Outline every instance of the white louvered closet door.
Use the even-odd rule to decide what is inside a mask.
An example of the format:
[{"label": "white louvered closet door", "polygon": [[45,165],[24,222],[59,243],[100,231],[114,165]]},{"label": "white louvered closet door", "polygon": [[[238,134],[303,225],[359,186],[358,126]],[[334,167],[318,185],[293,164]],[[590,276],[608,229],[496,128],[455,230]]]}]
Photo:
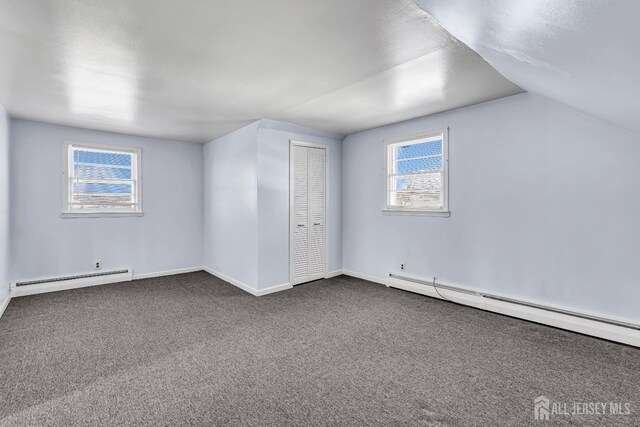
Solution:
[{"label": "white louvered closet door", "polygon": [[308,232],[309,200],[308,169],[308,148],[300,146],[293,146],[292,154],[293,158],[293,206],[293,212],[290,214],[293,218],[292,243],[291,248],[292,254],[291,258],[292,266],[291,270],[292,274],[292,284],[301,283],[308,280],[309,239]]},{"label": "white louvered closet door", "polygon": [[325,169],[325,156],[326,150],[317,148],[309,148],[308,157],[309,203],[309,258],[308,262],[309,274],[309,280],[315,280],[324,277],[325,273]]},{"label": "white louvered closet door", "polygon": [[325,231],[326,209],[325,205],[326,181],[326,149],[294,145],[292,151],[293,182],[291,188],[293,192],[292,214],[291,275],[292,284],[297,284],[325,277],[326,250]]}]

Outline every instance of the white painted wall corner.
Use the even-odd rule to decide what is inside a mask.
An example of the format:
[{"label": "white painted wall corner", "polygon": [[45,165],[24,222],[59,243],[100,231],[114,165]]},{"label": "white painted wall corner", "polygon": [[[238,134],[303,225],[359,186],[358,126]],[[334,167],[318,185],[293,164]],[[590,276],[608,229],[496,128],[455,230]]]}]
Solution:
[{"label": "white painted wall corner", "polygon": [[199,266],[195,267],[183,268],[146,273],[139,273],[133,272],[133,280],[145,279],[150,278],[166,276],[180,274],[190,273],[192,272],[203,271],[205,267]]},{"label": "white painted wall corner", "polygon": [[254,296],[258,296],[258,290],[257,290],[245,283],[226,275],[222,273],[207,267],[204,267],[203,270],[210,274],[219,278],[233,285]]},{"label": "white painted wall corner", "polygon": [[11,299],[11,294],[9,293],[3,298],[5,299],[0,300],[0,318],[1,318],[9,303]]},{"label": "white painted wall corner", "polygon": [[267,288],[263,289],[256,289],[247,284],[208,267],[204,267],[203,270],[210,274],[219,278],[239,288],[252,295],[257,296],[262,296],[281,291],[289,289],[293,287],[290,283],[285,283]]},{"label": "white painted wall corner", "polygon": [[335,270],[328,273],[327,272],[326,278],[331,278],[339,276],[343,274],[343,270],[341,269],[337,270]]},{"label": "white painted wall corner", "polygon": [[380,278],[373,276],[371,276],[346,269],[342,271],[342,274],[353,277],[365,280],[372,282],[381,284],[388,287],[389,283],[388,279],[384,278]]},{"label": "white painted wall corner", "polygon": [[258,290],[256,294],[256,296],[261,296],[285,290],[291,289],[294,287],[289,283],[285,283],[283,284],[282,284],[263,289]]}]

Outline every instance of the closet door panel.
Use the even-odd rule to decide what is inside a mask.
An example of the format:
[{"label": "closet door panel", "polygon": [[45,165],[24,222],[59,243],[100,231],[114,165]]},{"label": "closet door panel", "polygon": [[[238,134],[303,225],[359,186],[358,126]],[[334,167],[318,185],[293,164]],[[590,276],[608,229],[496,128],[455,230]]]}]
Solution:
[{"label": "closet door panel", "polygon": [[309,148],[294,145],[292,154],[294,167],[293,176],[293,212],[290,214],[293,215],[293,239],[292,276],[293,283],[301,283],[309,279],[309,182],[308,178],[309,172],[308,162],[309,158]]},{"label": "closet door panel", "polygon": [[308,156],[309,210],[309,258],[308,262],[309,274],[311,280],[324,277],[325,271],[325,256],[326,252],[325,231],[326,213],[325,205],[326,179],[325,175],[326,171],[326,149],[310,148]]}]

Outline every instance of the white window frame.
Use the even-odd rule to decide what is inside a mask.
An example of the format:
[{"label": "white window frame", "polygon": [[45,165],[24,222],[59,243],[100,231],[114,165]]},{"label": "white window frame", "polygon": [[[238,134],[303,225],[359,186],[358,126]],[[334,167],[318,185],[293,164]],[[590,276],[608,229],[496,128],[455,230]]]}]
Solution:
[{"label": "white window frame", "polygon": [[[144,215],[142,204],[142,149],[138,147],[131,147],[117,146],[71,141],[65,141],[63,144],[63,172],[62,170],[63,183],[62,218],[85,218],[108,217],[139,217]],[[122,152],[135,154],[136,164],[132,168],[136,178],[135,183],[135,192],[137,200],[136,210],[104,209],[74,209],[69,206],[70,186],[68,175],[70,165],[69,146],[74,146],[91,149]]]},{"label": "white window frame", "polygon": [[[384,204],[383,213],[388,214],[411,215],[445,217],[450,217],[449,204],[449,187],[448,183],[449,167],[448,144],[448,126],[447,128],[430,131],[412,135],[398,139],[386,140],[384,142],[385,157],[384,172]],[[418,143],[422,140],[435,137],[442,134],[443,142],[443,149],[442,156],[443,160],[442,193],[443,206],[439,209],[427,208],[412,208],[398,207],[390,204],[389,174],[393,167],[393,160],[390,156],[390,149],[392,145],[415,142]]]}]

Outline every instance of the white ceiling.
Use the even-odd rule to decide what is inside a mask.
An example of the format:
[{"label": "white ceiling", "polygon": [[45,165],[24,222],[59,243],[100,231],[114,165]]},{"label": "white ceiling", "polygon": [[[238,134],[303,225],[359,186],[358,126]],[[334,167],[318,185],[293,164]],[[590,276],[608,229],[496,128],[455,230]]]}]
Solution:
[{"label": "white ceiling", "polygon": [[640,132],[640,23],[640,0],[415,0],[452,34],[477,52],[500,72],[523,89],[540,94],[627,129]]},{"label": "white ceiling", "polygon": [[500,75],[470,49],[453,38],[411,0],[245,0],[223,1],[199,0],[0,0],[0,102],[12,117],[112,131],[190,141],[205,142],[261,118],[281,120],[342,134],[520,93],[520,89]]}]

